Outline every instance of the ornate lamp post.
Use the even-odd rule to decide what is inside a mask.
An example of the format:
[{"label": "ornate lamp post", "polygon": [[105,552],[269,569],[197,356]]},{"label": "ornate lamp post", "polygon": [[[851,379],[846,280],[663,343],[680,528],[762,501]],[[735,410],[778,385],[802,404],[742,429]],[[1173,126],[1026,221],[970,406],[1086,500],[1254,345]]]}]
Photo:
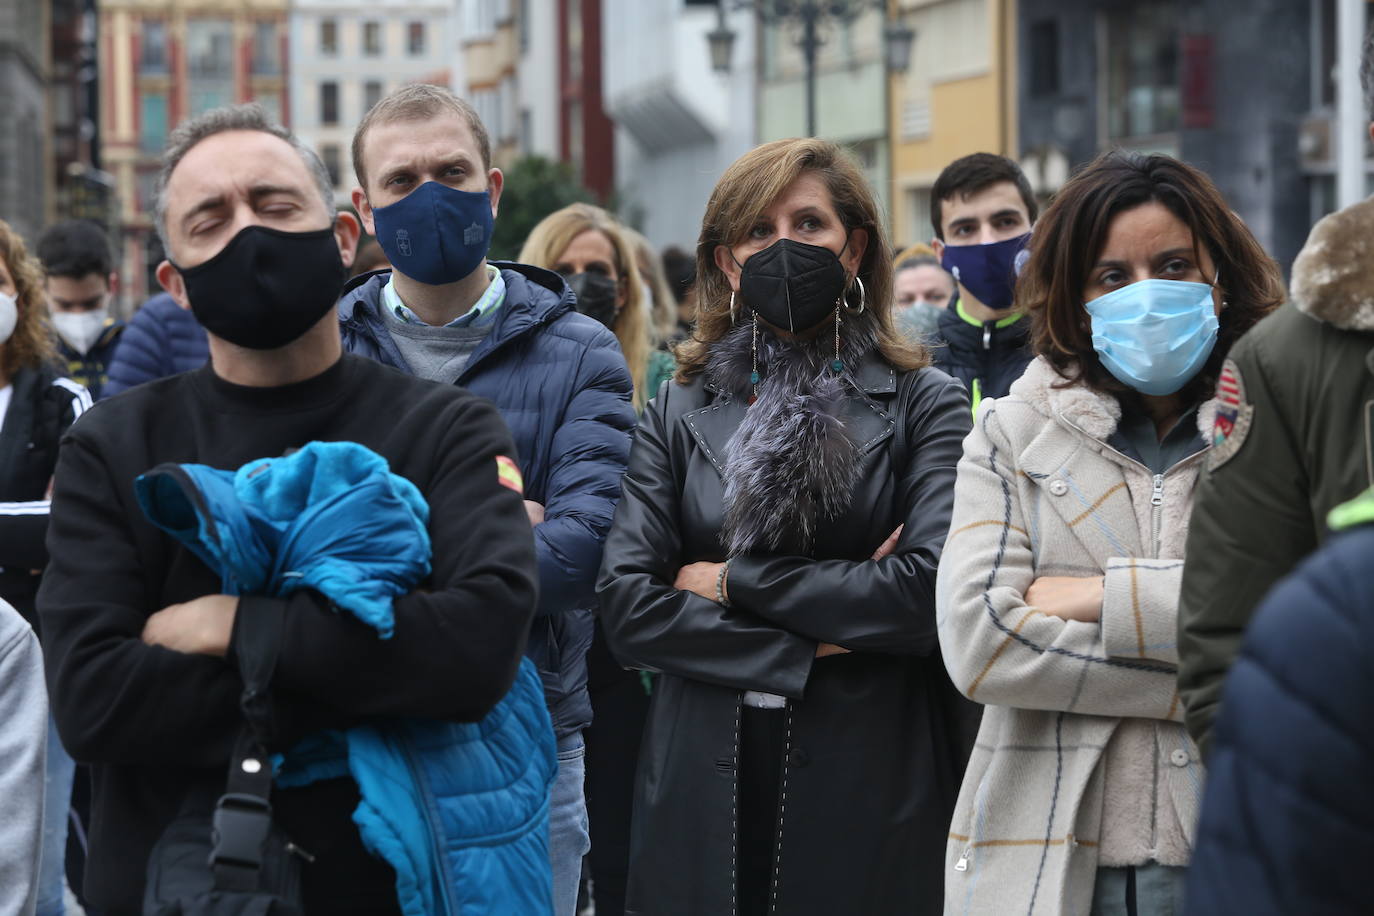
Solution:
[{"label": "ornate lamp post", "polygon": [[[816,67],[818,51],[824,41],[820,31],[824,26],[846,24],[853,21],[867,8],[875,8],[887,13],[887,0],[719,0],[717,27],[707,35],[713,69],[724,74],[729,71],[731,54],[736,35],[726,23],[726,6],[728,2],[736,9],[753,9],[765,25],[788,24],[799,27],[798,44],[805,60],[807,135],[814,136],[816,132]],[[916,31],[902,21],[887,19],[884,29],[885,63],[892,72],[905,72],[909,64]]]}]

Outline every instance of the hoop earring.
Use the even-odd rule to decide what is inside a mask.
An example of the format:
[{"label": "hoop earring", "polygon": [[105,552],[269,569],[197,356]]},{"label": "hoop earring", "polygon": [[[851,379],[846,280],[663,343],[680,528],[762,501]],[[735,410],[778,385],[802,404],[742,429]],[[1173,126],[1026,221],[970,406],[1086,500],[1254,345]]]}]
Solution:
[{"label": "hoop earring", "polygon": [[854,308],[849,305],[846,295],[842,294],[841,299],[846,310],[855,315],[862,314],[866,306],[866,291],[863,283],[860,277],[856,274],[854,280],[858,287],[860,294],[860,299],[858,307]]},{"label": "hoop earring", "polygon": [[732,290],[730,295],[729,304],[729,310],[732,326],[736,321],[735,291]]}]

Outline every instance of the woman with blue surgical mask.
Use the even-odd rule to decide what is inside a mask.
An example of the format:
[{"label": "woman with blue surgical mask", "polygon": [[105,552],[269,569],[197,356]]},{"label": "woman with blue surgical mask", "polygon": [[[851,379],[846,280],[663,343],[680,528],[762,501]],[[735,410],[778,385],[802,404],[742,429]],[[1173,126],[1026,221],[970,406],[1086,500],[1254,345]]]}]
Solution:
[{"label": "woman with blue surgical mask", "polygon": [[1212,459],[1214,435],[1246,420],[1225,353],[1236,339],[1283,300],[1281,273],[1204,174],[1171,157],[1106,153],[1067,183],[1041,219],[1016,291],[1016,305],[1030,317],[1035,358],[1007,396],[984,402],[958,468],[953,522],[937,577],[937,613],[943,658],[958,689],[987,707],[950,830],[946,867],[946,911],[989,914],[1021,911],[1168,916],[1179,911],[1204,775],[1197,749],[1184,729],[1178,695],[1176,622],[1188,521],[1199,472]]}]

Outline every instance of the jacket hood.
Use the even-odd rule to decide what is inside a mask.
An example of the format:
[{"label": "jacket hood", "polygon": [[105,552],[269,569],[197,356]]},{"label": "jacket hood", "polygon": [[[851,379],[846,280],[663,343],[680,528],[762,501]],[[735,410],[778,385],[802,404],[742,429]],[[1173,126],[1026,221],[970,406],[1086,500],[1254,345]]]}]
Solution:
[{"label": "jacket hood", "polygon": [[[1010,395],[1020,399],[1045,416],[1064,421],[1097,440],[1105,441],[1115,432],[1121,418],[1121,407],[1117,399],[1080,383],[1065,384],[1065,380],[1043,356],[1031,361],[1023,375],[1011,386]],[[1218,404],[1214,398],[1199,404],[1196,423],[1204,442],[1211,443]]]},{"label": "jacket hood", "polygon": [[1374,331],[1374,197],[1326,216],[1315,224],[1293,265],[1290,297],[1297,308],[1309,316],[1343,330]]},{"label": "jacket hood", "polygon": [[[510,262],[490,261],[491,265],[500,269],[507,286],[506,302],[501,311],[506,313],[497,323],[499,336],[507,337],[521,332],[531,326],[548,323],[567,312],[575,310],[575,297],[563,278],[555,272],[533,266]],[[390,278],[391,269],[382,269],[359,275],[346,284],[338,304],[338,315],[342,321],[358,320],[363,321],[380,319],[382,290]]]}]

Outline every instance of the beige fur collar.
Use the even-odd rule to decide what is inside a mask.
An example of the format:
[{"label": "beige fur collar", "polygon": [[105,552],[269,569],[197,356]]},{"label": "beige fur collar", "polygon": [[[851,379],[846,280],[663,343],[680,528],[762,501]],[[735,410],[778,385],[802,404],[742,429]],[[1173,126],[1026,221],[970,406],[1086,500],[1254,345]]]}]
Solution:
[{"label": "beige fur collar", "polygon": [[[1121,417],[1120,403],[1113,397],[1095,391],[1082,384],[1072,384],[1060,387],[1065,381],[1043,357],[1037,357],[1028,366],[1025,372],[1010,388],[1010,395],[1020,399],[1045,416],[1065,421],[1095,439],[1105,441],[1115,432]],[[1212,399],[1202,403],[1198,408],[1197,425],[1204,442],[1210,444],[1218,403]]]},{"label": "beige fur collar", "polygon": [[1326,216],[1317,222],[1293,265],[1290,297],[1300,311],[1343,330],[1374,331],[1374,197]]}]

